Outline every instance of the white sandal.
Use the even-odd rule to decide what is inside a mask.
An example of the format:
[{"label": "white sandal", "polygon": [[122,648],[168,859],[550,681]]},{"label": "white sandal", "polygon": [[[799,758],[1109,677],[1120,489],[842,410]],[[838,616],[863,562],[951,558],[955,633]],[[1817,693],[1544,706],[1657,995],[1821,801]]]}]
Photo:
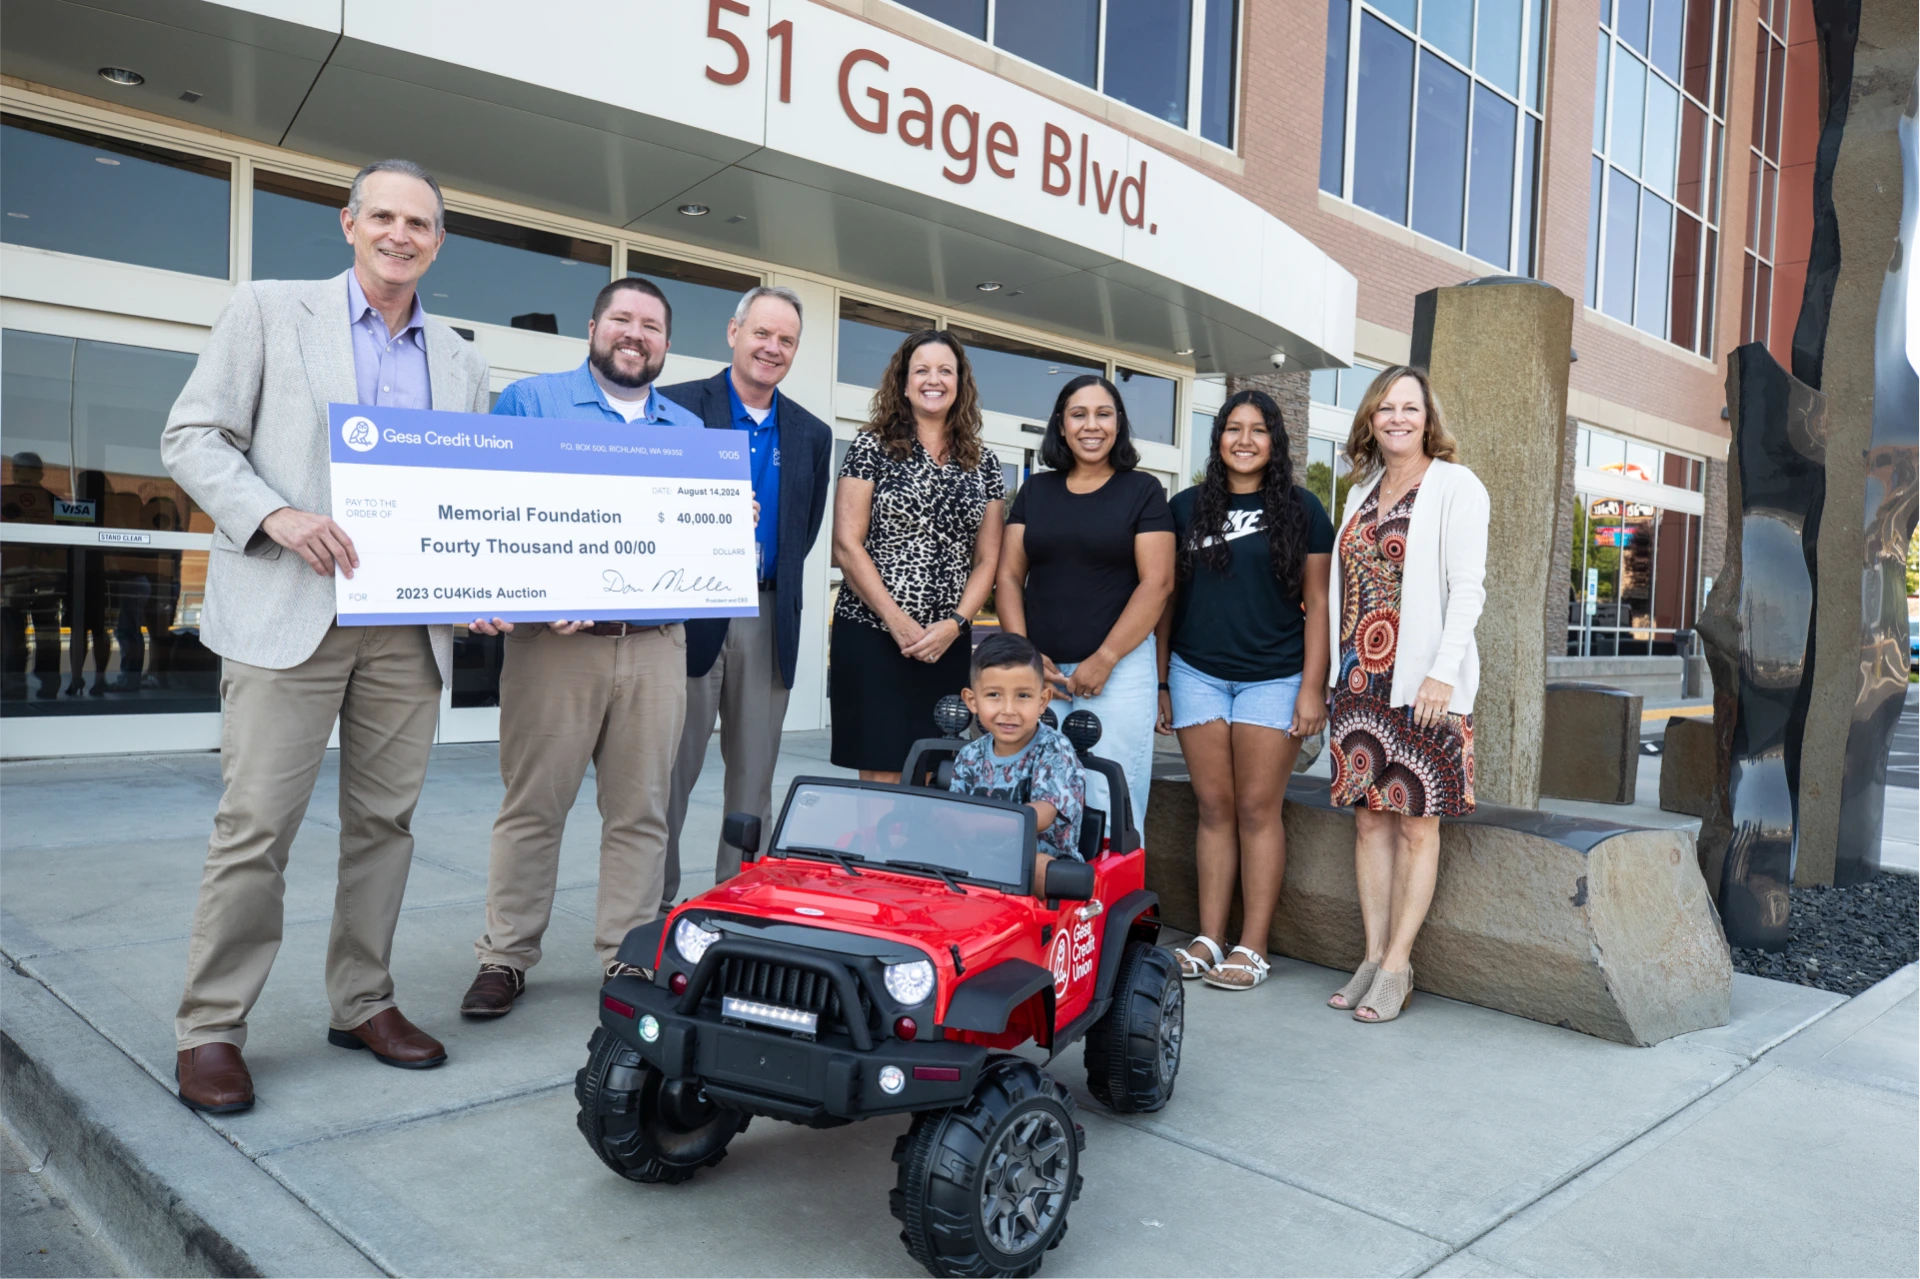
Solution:
[{"label": "white sandal", "polygon": [[[1231,991],[1243,991],[1252,989],[1265,981],[1270,973],[1271,965],[1262,955],[1248,947],[1236,944],[1231,953],[1236,956],[1245,955],[1251,962],[1243,962],[1237,959],[1224,961],[1215,965],[1213,970],[1203,976],[1204,983],[1215,988]],[[1244,983],[1231,983],[1217,979],[1217,974],[1228,971],[1251,974],[1251,980]]]},{"label": "white sandal", "polygon": [[1174,953],[1179,962],[1182,980],[1190,980],[1203,977],[1225,961],[1227,957],[1217,942],[1205,935],[1196,935],[1190,945],[1196,948],[1203,946],[1212,953],[1211,961],[1191,953],[1185,948],[1175,948]]}]

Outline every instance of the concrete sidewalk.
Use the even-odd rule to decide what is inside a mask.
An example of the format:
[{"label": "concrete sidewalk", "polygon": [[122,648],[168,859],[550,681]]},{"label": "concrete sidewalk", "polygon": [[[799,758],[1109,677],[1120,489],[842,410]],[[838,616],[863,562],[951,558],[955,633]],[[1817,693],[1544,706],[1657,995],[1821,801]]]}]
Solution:
[{"label": "concrete sidewalk", "polygon": [[[563,847],[561,896],[543,961],[516,1011],[501,1023],[464,1023],[455,1008],[474,968],[490,826],[500,789],[492,746],[439,747],[416,820],[419,847],[393,960],[403,1009],[450,1048],[446,1068],[404,1073],[328,1046],[320,964],[332,896],[336,790],[331,762],[292,854],[284,949],[252,1023],[248,1054],[260,1095],[253,1112],[209,1121],[171,1098],[172,1018],[219,772],[213,755],[51,761],[0,767],[3,991],[6,1120],[116,1228],[136,1269],[153,1272],[472,1274],[905,1274],[913,1269],[886,1208],[900,1119],[816,1132],[756,1119],[722,1165],[677,1188],[630,1185],[604,1170],[574,1129],[571,1083],[596,1013],[591,928],[598,826],[590,789],[575,808]],[[1077,1048],[1054,1065],[1081,1100],[1086,1190],[1043,1274],[1914,1274],[1920,1270],[1916,977],[1911,967],[1857,999],[1737,976],[1731,1025],[1638,1050],[1425,994],[1392,1026],[1364,1026],[1321,1005],[1341,975],[1283,959],[1266,987],[1241,997],[1192,985],[1179,1093],[1162,1113],[1117,1119],[1088,1099]],[[717,746],[696,796],[686,839],[688,892],[704,887],[720,819]],[[829,771],[823,734],[789,735],[779,777]]]}]

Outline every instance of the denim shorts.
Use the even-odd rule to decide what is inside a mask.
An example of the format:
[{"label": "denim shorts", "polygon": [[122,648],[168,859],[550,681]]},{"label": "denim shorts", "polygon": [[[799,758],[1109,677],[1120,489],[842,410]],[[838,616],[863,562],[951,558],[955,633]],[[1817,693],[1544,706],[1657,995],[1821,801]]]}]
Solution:
[{"label": "denim shorts", "polygon": [[1175,729],[1191,728],[1215,720],[1261,726],[1284,732],[1291,731],[1296,700],[1302,684],[1302,675],[1255,682],[1238,682],[1219,679],[1195,669],[1175,654],[1170,659],[1169,681]]}]

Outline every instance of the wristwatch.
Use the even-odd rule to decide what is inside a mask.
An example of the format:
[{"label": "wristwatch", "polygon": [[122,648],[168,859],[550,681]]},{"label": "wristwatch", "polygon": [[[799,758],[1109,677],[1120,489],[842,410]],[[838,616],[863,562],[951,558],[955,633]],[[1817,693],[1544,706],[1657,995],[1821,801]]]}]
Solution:
[{"label": "wristwatch", "polygon": [[968,625],[968,619],[956,612],[950,612],[947,616],[947,620],[952,620],[960,629],[964,630]]},{"label": "wristwatch", "polygon": [[1159,691],[1170,691],[1170,683],[1163,681],[1158,684]]}]

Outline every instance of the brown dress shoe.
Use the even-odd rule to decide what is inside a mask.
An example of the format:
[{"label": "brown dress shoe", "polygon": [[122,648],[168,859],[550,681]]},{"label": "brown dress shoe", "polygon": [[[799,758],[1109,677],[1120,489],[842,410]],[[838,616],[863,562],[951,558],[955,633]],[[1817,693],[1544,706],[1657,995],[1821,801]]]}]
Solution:
[{"label": "brown dress shoe", "polygon": [[329,1029],[328,1043],[353,1050],[367,1049],[383,1064],[406,1069],[425,1069],[443,1064],[447,1059],[444,1045],[412,1024],[395,1007],[388,1007],[350,1031]]},{"label": "brown dress shoe", "polygon": [[481,966],[479,972],[462,999],[460,1010],[463,1016],[475,1019],[491,1019],[504,1016],[510,1011],[516,998],[524,992],[526,981],[524,971],[507,965],[487,964]]},{"label": "brown dress shoe", "polygon": [[179,1099],[190,1108],[207,1113],[224,1114],[248,1110],[255,1102],[250,1074],[239,1049],[229,1043],[213,1042],[177,1052],[176,1071]]}]

